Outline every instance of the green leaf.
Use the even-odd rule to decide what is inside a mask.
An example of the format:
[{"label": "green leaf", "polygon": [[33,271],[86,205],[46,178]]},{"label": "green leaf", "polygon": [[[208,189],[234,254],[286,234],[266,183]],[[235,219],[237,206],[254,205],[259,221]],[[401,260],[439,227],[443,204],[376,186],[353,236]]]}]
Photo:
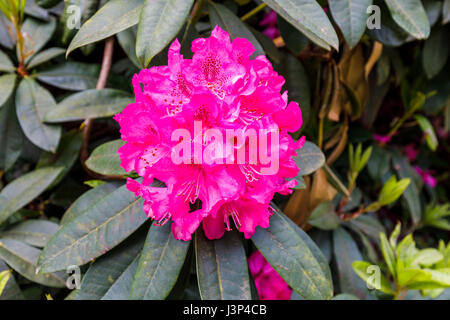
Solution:
[{"label": "green leaf", "polygon": [[340,289],[344,293],[349,293],[354,295],[361,299],[366,299],[368,295],[367,287],[364,282],[360,281],[357,275],[352,271],[352,263],[355,261],[359,261],[363,259],[361,254],[355,242],[349,233],[341,227],[333,231],[333,237],[334,255],[336,263]]},{"label": "green leaf", "polygon": [[350,48],[355,47],[358,43],[365,30],[368,16],[367,9],[372,4],[372,0],[360,0],[354,1],[330,0],[329,5],[331,13],[338,26],[339,26]]},{"label": "green leaf", "polygon": [[338,228],[340,224],[341,220],[337,215],[334,209],[334,205],[332,201],[324,201],[319,204],[313,211],[310,218],[309,217],[308,223],[320,229],[327,230],[332,230]]},{"label": "green leaf", "polygon": [[380,232],[385,232],[385,230],[382,224],[375,218],[374,217],[367,214],[363,214],[365,215],[361,215],[356,218],[349,221],[350,226],[351,226],[361,231],[375,241],[378,241]]},{"label": "green leaf", "polygon": [[325,161],[325,157],[322,151],[314,144],[308,141],[306,141],[303,147],[295,152],[299,155],[293,158],[297,166],[300,170],[300,175],[304,176],[312,173],[320,168],[324,165]]},{"label": "green leaf", "polygon": [[224,30],[230,34],[231,40],[233,40],[238,37],[245,38],[253,44],[255,51],[251,57],[255,57],[261,55],[265,55],[264,51],[259,43],[251,32],[241,20],[232,12],[226,7],[220,4],[210,2],[209,10],[211,27],[213,27],[217,25]]},{"label": "green leaf", "polygon": [[439,27],[434,29],[429,38],[425,41],[422,56],[422,61],[423,69],[429,80],[430,79],[436,76],[444,67],[448,59],[449,54],[450,50],[450,46],[448,42],[449,32],[449,27]]},{"label": "green leaf", "polygon": [[[402,196],[405,201],[406,207],[410,214],[412,219],[413,223],[416,224],[421,220],[422,214],[422,207],[420,201],[419,191],[415,183],[410,183],[403,193]],[[400,154],[400,152],[396,150],[396,151],[392,153],[393,166],[398,173],[399,177],[406,179],[412,176],[413,169],[406,158]]]},{"label": "green leaf", "polygon": [[374,180],[381,181],[382,177],[389,171],[390,163],[390,154],[388,153],[377,145],[372,145],[372,153],[370,158],[368,162],[367,168],[370,175]]},{"label": "green leaf", "polygon": [[252,238],[254,244],[272,266],[280,275],[292,288],[296,292],[302,297],[308,299],[330,299],[332,296],[332,284],[329,280],[327,275],[307,244],[292,227],[288,221],[277,212],[270,218],[270,227],[266,229],[258,228]]},{"label": "green leaf", "polygon": [[15,72],[15,67],[9,58],[4,52],[0,50],[0,72]]},{"label": "green leaf", "polygon": [[281,62],[282,57],[281,53],[276,46],[273,41],[273,40],[268,37],[250,26],[247,26],[248,28],[252,33],[255,37],[258,42],[259,43],[260,43],[267,56],[270,57],[275,64],[280,64]]},{"label": "green leaf", "polygon": [[330,21],[320,5],[316,1],[304,0],[290,1],[292,0],[264,0],[265,3],[274,10],[296,28],[318,45],[328,50],[332,47],[338,50],[339,48],[339,41]]},{"label": "green leaf", "polygon": [[45,220],[27,220],[7,228],[6,230],[1,232],[0,235],[3,238],[11,239],[20,241],[36,247],[44,247],[47,243],[51,236],[57,232],[59,225],[53,222]]},{"label": "green leaf", "polygon": [[26,35],[24,49],[25,47],[25,52],[28,56],[25,60],[26,62],[30,60],[32,56],[36,55],[45,45],[51,38],[56,28],[56,20],[52,18],[48,21],[43,21],[32,18],[27,18],[23,24],[21,28],[21,32]]},{"label": "green leaf", "polygon": [[40,168],[52,166],[53,167],[64,167],[64,169],[58,177],[53,183],[52,186],[58,184],[70,170],[78,158],[79,152],[81,148],[82,142],[82,132],[77,130],[72,130],[63,135],[61,139],[58,147],[55,153],[47,152],[42,153],[36,166],[36,168]]},{"label": "green leaf", "polygon": [[132,285],[134,280],[134,276],[136,272],[140,256],[138,254],[135,258],[111,286],[102,298],[101,300],[128,300],[131,290]]},{"label": "green leaf", "polygon": [[344,184],[329,166],[325,163],[323,166],[323,168],[327,178],[327,181],[338,191],[344,195],[349,197],[350,196],[350,192]]},{"label": "green leaf", "polygon": [[[365,281],[368,285],[381,291],[384,293],[392,295],[395,293],[392,289],[392,286],[386,278],[382,273],[375,274],[369,270],[373,265],[367,262],[363,261],[356,261],[352,263],[353,269],[359,277]],[[378,284],[376,279],[381,280]]]},{"label": "green leaf", "polygon": [[62,167],[46,168],[35,170],[19,177],[8,184],[0,193],[0,224],[10,217],[15,212],[20,209],[47,189],[48,186],[53,182],[63,169]]},{"label": "green leaf", "polygon": [[117,282],[120,278],[137,259],[144,244],[144,237],[139,235],[128,240],[101,257],[92,264],[84,276],[77,294],[74,300],[101,300]]},{"label": "green leaf", "polygon": [[428,18],[420,0],[385,0],[390,12],[392,17],[395,22],[407,32],[413,36],[418,39],[424,39],[429,37],[430,31],[430,27],[429,23]]},{"label": "green leaf", "polygon": [[310,40],[301,33],[301,32],[280,16],[277,16],[278,29],[279,29],[281,36],[285,43],[287,48],[296,56],[306,47]]},{"label": "green leaf", "polygon": [[413,261],[410,263],[413,265],[419,265],[428,267],[440,261],[444,258],[442,254],[437,249],[431,248],[427,248],[422,250],[421,250],[413,257]]},{"label": "green leaf", "polygon": [[[11,273],[11,275],[8,282],[7,282],[2,294],[0,294],[0,301],[3,300],[21,300],[25,299],[13,275]],[[2,259],[0,259],[0,271],[10,271],[11,269],[6,265]]]},{"label": "green leaf", "polygon": [[60,48],[50,48],[36,54],[33,58],[29,59],[31,60],[27,63],[27,69],[31,69],[48,61],[60,55],[64,54],[65,50],[66,49]]},{"label": "green leaf", "polygon": [[129,104],[134,103],[134,98],[127,92],[115,89],[103,89],[101,90],[91,89],[74,94],[64,99],[54,108],[47,113],[44,120],[51,123],[81,120],[88,118],[102,118],[109,117],[120,112]]},{"label": "green leaf", "polygon": [[121,162],[117,150],[126,143],[120,139],[112,141],[108,142],[101,145],[94,150],[86,162],[87,167],[91,170],[98,173],[106,175],[124,175],[126,172],[120,165]]},{"label": "green leaf", "polygon": [[176,240],[173,235],[171,229],[171,221],[162,226],[158,226],[155,221],[150,229],[143,249],[139,261],[130,294],[130,299],[159,300],[165,299],[169,294],[177,280],[187,254],[190,245],[190,241]]},{"label": "green leaf", "polygon": [[61,89],[77,91],[91,89],[95,89],[101,67],[97,64],[87,64],[79,62],[65,62],[65,63],[54,65],[41,70],[36,73],[36,78],[45,83]]},{"label": "green leaf", "polygon": [[62,270],[71,265],[82,265],[100,256],[116,246],[143,224],[147,220],[147,216],[142,209],[143,199],[137,199],[124,185],[89,207],[82,213],[69,222],[63,225],[57,233],[52,237],[39,258],[39,266],[41,272],[49,272],[58,270]]},{"label": "green leaf", "polygon": [[15,107],[12,96],[7,103],[0,110],[0,170],[6,171],[9,170],[19,157],[22,151],[23,146],[24,136],[20,127],[15,110]]},{"label": "green leaf", "polygon": [[9,74],[1,76],[0,77],[0,108],[4,105],[14,90],[16,78],[17,78],[16,74]]},{"label": "green leaf", "polygon": [[49,287],[56,287],[60,288],[65,287],[65,277],[64,273],[58,273],[36,274],[36,263],[41,252],[39,249],[29,246],[26,244],[15,240],[7,239],[0,239],[0,258],[4,260],[10,267],[29,280]]},{"label": "green leaf", "polygon": [[415,115],[414,117],[417,121],[418,122],[420,127],[424,133],[425,134],[425,138],[428,146],[432,151],[436,151],[436,150],[438,146],[438,140],[434,130],[433,126],[429,120],[425,117],[421,115]]},{"label": "green leaf", "polygon": [[391,246],[386,236],[386,234],[382,233],[380,233],[381,250],[385,261],[388,268],[390,272],[393,277],[396,277],[397,273],[396,259],[393,248]]},{"label": "green leaf", "polygon": [[117,182],[110,182],[99,186],[86,192],[82,195],[76,200],[72,204],[67,210],[64,214],[61,220],[61,225],[66,224],[82,214],[90,208],[96,205],[99,201],[118,188],[121,184]]},{"label": "green leaf", "polygon": [[143,4],[143,0],[129,0],[125,1],[119,0],[112,0],[108,2],[87,21],[83,25],[77,33],[68,47],[66,55],[67,57],[73,50],[86,45],[107,38],[128,28],[138,23],[141,10]]},{"label": "green leaf", "polygon": [[128,57],[133,63],[136,67],[140,69],[142,66],[137,57],[136,52],[136,38],[137,28],[135,27],[131,27],[117,34],[117,39],[120,45],[127,55]]},{"label": "green leaf", "polygon": [[332,300],[359,300],[358,297],[354,296],[355,295],[345,293],[341,293],[333,297]]},{"label": "green leaf", "polygon": [[198,229],[195,235],[195,246],[197,273],[198,284],[201,298],[204,300],[227,300],[231,299],[238,300],[251,300],[249,275],[248,270],[245,251],[242,242],[238,233],[234,231],[226,233],[221,239],[215,240],[208,240],[205,236],[203,230]]},{"label": "green leaf", "polygon": [[194,0],[145,0],[140,16],[138,27],[136,45],[136,53],[139,60],[144,67],[148,66],[152,58],[164,49],[180,31],[187,18]]},{"label": "green leaf", "polygon": [[61,135],[61,127],[58,125],[52,125],[44,124],[43,121],[44,115],[52,108],[56,105],[56,103],[52,95],[45,88],[41,87],[38,83],[31,79],[23,79],[18,88],[16,95],[16,110],[18,119],[23,131],[29,140],[42,149],[53,152],[56,151]]},{"label": "green leaf", "polygon": [[288,53],[283,60],[284,64],[283,63],[284,74],[286,81],[286,89],[289,93],[289,100],[298,102],[302,113],[303,123],[307,123],[309,119],[311,106],[311,95],[308,75],[305,69],[300,61],[294,56]]}]

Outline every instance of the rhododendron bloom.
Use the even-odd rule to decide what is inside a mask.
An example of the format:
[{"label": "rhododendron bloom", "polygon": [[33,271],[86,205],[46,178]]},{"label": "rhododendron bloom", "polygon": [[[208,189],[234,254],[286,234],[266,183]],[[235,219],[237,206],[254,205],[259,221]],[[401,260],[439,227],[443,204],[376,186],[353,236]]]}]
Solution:
[{"label": "rhododendron bloom", "polygon": [[[268,228],[271,211],[269,204],[275,193],[289,194],[296,184],[295,177],[299,170],[292,158],[304,142],[304,138],[295,142],[288,133],[297,131],[302,125],[301,111],[297,103],[288,101],[287,92],[280,92],[285,80],[274,71],[270,62],[263,55],[250,60],[254,48],[247,39],[237,38],[231,42],[228,34],[217,26],[208,38],[200,38],[193,41],[191,49],[194,53],[192,59],[184,59],[180,52],[180,44],[177,39],[170,45],[167,65],[144,69],[134,76],[132,81],[136,100],[114,117],[121,127],[121,137],[127,143],[118,150],[123,168],[127,171],[134,171],[143,178],[142,183],[128,178],[127,185],[128,189],[144,199],[143,209],[149,217],[161,224],[171,220],[173,233],[176,239],[189,240],[201,224],[208,239],[217,239],[234,226],[248,238],[252,236],[257,226]],[[162,189],[151,185],[155,179],[166,184]]]},{"label": "rhododendron bloom", "polygon": [[289,286],[269,263],[259,251],[255,251],[248,259],[248,264],[251,275],[254,279],[256,288],[260,299],[263,300],[289,300],[291,296],[292,290]]}]

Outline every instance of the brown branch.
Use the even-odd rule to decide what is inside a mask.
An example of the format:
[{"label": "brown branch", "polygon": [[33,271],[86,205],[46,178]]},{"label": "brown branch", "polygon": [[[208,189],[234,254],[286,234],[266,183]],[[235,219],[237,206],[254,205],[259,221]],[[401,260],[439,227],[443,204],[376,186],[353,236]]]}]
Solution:
[{"label": "brown branch", "polygon": [[[90,134],[93,126],[93,119],[87,118],[81,126],[82,134],[82,144],[80,154],[80,160],[83,167],[86,172],[92,177],[106,180],[117,179],[121,179],[124,177],[120,175],[103,175],[96,173],[92,171],[87,167],[85,163],[89,155],[88,149],[89,143]],[[99,76],[96,87],[97,90],[105,89],[112,64],[113,51],[114,45],[114,37],[111,37],[106,40],[104,50],[101,68]]]}]

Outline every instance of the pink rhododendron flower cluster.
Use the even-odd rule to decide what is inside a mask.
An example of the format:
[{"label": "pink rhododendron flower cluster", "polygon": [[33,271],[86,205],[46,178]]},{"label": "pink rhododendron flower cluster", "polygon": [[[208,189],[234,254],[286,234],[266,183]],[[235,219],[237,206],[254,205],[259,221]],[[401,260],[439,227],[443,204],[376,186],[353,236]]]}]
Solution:
[{"label": "pink rhododendron flower cluster", "polygon": [[[119,149],[122,167],[128,172],[135,170],[143,179],[142,183],[131,179],[127,181],[128,189],[144,199],[144,210],[148,216],[161,224],[173,220],[171,227],[175,238],[189,241],[201,222],[206,236],[210,239],[221,238],[225,231],[232,229],[232,224],[249,239],[257,226],[268,228],[271,212],[269,204],[275,193],[290,194],[297,181],[288,179],[295,177],[299,170],[292,158],[304,142],[304,138],[294,141],[288,133],[297,131],[302,125],[301,111],[297,103],[288,101],[287,92],[280,93],[285,79],[274,71],[270,62],[263,55],[250,60],[254,48],[250,42],[242,38],[236,38],[231,42],[228,33],[216,26],[209,37],[193,40],[191,49],[194,53],[192,59],[184,59],[180,52],[180,44],[177,39],[170,45],[167,66],[159,66],[141,70],[132,80],[136,100],[114,117],[121,127],[121,135],[126,144]],[[260,174],[268,165],[259,159],[255,162],[235,163],[235,152],[250,145],[245,133],[250,129],[267,130],[269,136],[277,132],[278,141],[271,141],[269,154],[278,154],[279,165],[277,172],[272,174]],[[215,150],[215,144],[221,142],[232,151],[219,153],[215,160],[224,160],[222,164],[218,161],[211,164],[202,162],[193,154],[191,163],[174,163],[172,158],[181,143],[188,143],[205,150],[209,148]],[[225,133],[229,128],[242,133],[243,140],[233,139],[222,141],[208,140],[207,133],[211,127]],[[183,129],[191,134],[192,139],[173,139],[174,130]],[[166,187],[158,188],[150,185],[155,179],[164,182]],[[199,122],[203,125],[200,132],[193,127]]]},{"label": "pink rhododendron flower cluster", "polygon": [[254,279],[256,288],[260,299],[263,300],[289,300],[291,297],[292,290],[289,286],[269,263],[259,251],[255,251],[248,259],[248,264],[251,275]]}]

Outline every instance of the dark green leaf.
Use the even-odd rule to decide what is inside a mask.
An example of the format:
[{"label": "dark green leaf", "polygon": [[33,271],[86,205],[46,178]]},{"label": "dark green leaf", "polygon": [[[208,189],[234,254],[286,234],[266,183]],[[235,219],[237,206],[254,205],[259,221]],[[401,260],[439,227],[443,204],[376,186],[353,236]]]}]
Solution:
[{"label": "dark green leaf", "polygon": [[52,237],[39,258],[39,266],[41,272],[49,272],[58,270],[62,270],[71,265],[82,265],[96,258],[110,250],[121,242],[138,228],[148,219],[142,208],[143,200],[137,198],[124,186],[117,189],[88,208],[82,213],[69,222],[63,225],[57,233]]},{"label": "dark green leaf", "polygon": [[132,238],[124,242],[117,247],[101,257],[92,264],[84,276],[77,294],[74,300],[101,300],[108,292],[127,271],[127,270],[136,260],[139,255],[144,243],[144,237],[138,236]]},{"label": "dark green leaf", "polygon": [[119,156],[117,152],[118,149],[126,143],[119,139],[117,140],[111,141],[103,144],[95,149],[87,160],[86,164],[89,169],[95,172],[106,175],[122,175],[126,173],[124,169],[120,165],[121,161]]},{"label": "dark green leaf", "polygon": [[120,45],[127,55],[128,57],[133,63],[136,67],[140,69],[142,66],[139,61],[136,54],[136,34],[137,32],[136,27],[131,27],[117,34],[117,38]]},{"label": "dark green leaf", "polygon": [[[11,275],[11,276],[6,284],[2,294],[0,294],[0,301],[3,300],[21,300],[25,299],[13,275]],[[0,259],[0,272],[10,270],[8,266],[4,263],[2,259]]]},{"label": "dark green leaf", "polygon": [[48,125],[43,123],[43,118],[48,111],[56,105],[56,103],[50,92],[31,79],[23,79],[18,88],[16,95],[16,110],[18,119],[23,131],[29,140],[39,147],[45,150],[54,152],[58,145],[61,134],[61,127],[58,125]]},{"label": "dark green leaf", "polygon": [[71,42],[67,51],[66,56],[75,49],[106,38],[122,31],[138,23],[143,1],[144,0],[129,0],[125,1],[119,0],[111,0],[105,4],[102,8],[87,21],[83,25]]},{"label": "dark green leaf", "polygon": [[55,65],[39,71],[36,75],[37,79],[45,83],[62,89],[69,90],[78,91],[90,89],[95,89],[100,70],[100,66],[96,64],[88,64],[77,62],[67,62],[61,64]]},{"label": "dark green leaf", "polygon": [[4,260],[10,267],[29,280],[49,287],[65,287],[65,273],[58,273],[36,274],[36,263],[41,252],[39,249],[29,246],[24,243],[15,240],[7,239],[0,239],[0,258]]},{"label": "dark green leaf", "polygon": [[51,38],[56,28],[56,23],[55,19],[51,19],[48,21],[42,21],[32,18],[27,18],[21,28],[21,32],[25,35],[25,54],[28,55],[25,61],[30,61],[31,57],[37,54],[45,45]]},{"label": "dark green leaf", "polygon": [[293,1],[289,0],[264,0],[264,2],[290,23],[318,45],[328,50],[332,47],[338,50],[339,46],[338,38],[327,16],[320,5],[316,1],[302,0]]},{"label": "dark green leaf", "polygon": [[355,261],[359,261],[363,260],[360,252],[356,244],[350,234],[341,227],[333,231],[334,258],[335,257],[338,270],[339,282],[340,288],[342,293],[349,293],[354,295],[361,299],[367,298],[367,288],[364,282],[360,280],[353,270],[351,265]]},{"label": "dark green leaf", "polygon": [[149,232],[143,249],[139,261],[130,294],[130,299],[157,300],[161,300],[167,297],[175,284],[184,262],[191,241],[176,240],[173,235],[171,229],[171,222],[167,222],[164,226],[160,226],[153,224]]},{"label": "dark green leaf", "polygon": [[166,47],[169,43],[179,32],[188,16],[191,7],[194,1],[192,0],[145,0],[144,5],[141,11],[140,16],[137,34],[136,47],[136,53],[139,60],[144,67],[147,67],[153,57]]},{"label": "dark green leaf", "polygon": [[238,232],[227,232],[221,239],[215,240],[208,240],[205,236],[203,230],[198,229],[195,235],[195,245],[197,272],[197,276],[200,294],[203,300],[251,300],[249,276],[245,251]]},{"label": "dark green leaf", "polygon": [[62,171],[63,167],[54,167],[50,168],[45,168],[32,171],[16,179],[8,184],[0,193],[0,224],[10,217],[15,212],[20,209],[36,197],[46,190],[49,185],[53,182]]},{"label": "dark green leaf", "polygon": [[447,27],[440,27],[433,30],[430,37],[425,41],[422,57],[422,62],[424,70],[428,78],[430,79],[437,75],[442,70],[445,65],[449,55],[450,50],[450,46],[448,42],[448,39],[450,35],[449,28]]},{"label": "dark green leaf", "polygon": [[11,97],[8,102],[0,109],[0,170],[6,171],[9,170],[16,161],[20,155],[23,147],[24,136],[20,127],[15,110],[15,106]]},{"label": "dark green leaf", "polygon": [[94,206],[102,199],[115,190],[121,185],[117,182],[111,182],[99,186],[86,192],[75,201],[68,209],[63,216],[61,220],[61,225],[66,224],[82,214],[90,208]]},{"label": "dark green leaf", "polygon": [[292,288],[296,292],[302,297],[308,299],[330,299],[332,296],[332,285],[317,259],[312,252],[308,245],[291,226],[289,222],[278,213],[271,216],[270,227],[266,229],[258,228],[252,238],[253,242],[266,259]]},{"label": "dark green leaf", "polygon": [[109,117],[121,111],[129,104],[134,102],[134,98],[127,92],[115,89],[104,89],[100,90],[92,89],[73,94],[62,101],[45,116],[45,121],[50,123],[82,120],[88,118],[100,118]]},{"label": "dark green leaf", "polygon": [[351,49],[358,43],[365,30],[368,15],[367,12],[367,8],[372,4],[372,0],[345,1],[339,0],[329,0],[330,11],[334,19],[340,28]]},{"label": "dark green leaf", "polygon": [[338,228],[340,224],[341,220],[337,215],[334,209],[334,205],[332,201],[324,201],[319,204],[313,211],[310,218],[309,217],[308,223],[320,229],[326,230],[330,230]]},{"label": "dark green leaf", "polygon": [[53,222],[45,220],[33,220],[24,221],[10,227],[0,233],[1,237],[20,241],[36,247],[44,247],[48,241],[51,236],[57,232],[59,225]]},{"label": "dark green leaf", "polygon": [[308,141],[306,141],[304,145],[301,149],[297,151],[298,156],[294,156],[294,160],[300,170],[299,174],[304,176],[312,173],[322,167],[325,162],[325,157],[322,151],[314,144]]},{"label": "dark green leaf", "polygon": [[278,24],[278,28],[287,48],[296,56],[308,45],[309,39],[302,34],[301,32],[280,16],[278,16],[277,19]]},{"label": "dark green leaf", "polygon": [[1,71],[8,72],[15,72],[15,67],[9,58],[4,52],[0,50],[0,73]]},{"label": "dark green leaf", "polygon": [[385,0],[390,12],[392,17],[396,23],[406,31],[413,36],[418,39],[424,39],[428,37],[430,33],[430,25],[425,11],[420,0]]},{"label": "dark green leaf", "polygon": [[210,6],[209,9],[211,26],[213,27],[217,25],[224,30],[228,32],[232,40],[238,37],[245,38],[253,44],[255,51],[252,57],[261,55],[265,55],[264,51],[261,46],[258,42],[255,37],[242,21],[233,13],[229,9],[222,5],[216,3],[210,2]]},{"label": "dark green leaf", "polygon": [[64,54],[65,50],[66,49],[58,48],[50,48],[48,49],[38,53],[28,62],[27,67],[29,69],[35,68],[35,67],[52,59],[60,55]]}]

